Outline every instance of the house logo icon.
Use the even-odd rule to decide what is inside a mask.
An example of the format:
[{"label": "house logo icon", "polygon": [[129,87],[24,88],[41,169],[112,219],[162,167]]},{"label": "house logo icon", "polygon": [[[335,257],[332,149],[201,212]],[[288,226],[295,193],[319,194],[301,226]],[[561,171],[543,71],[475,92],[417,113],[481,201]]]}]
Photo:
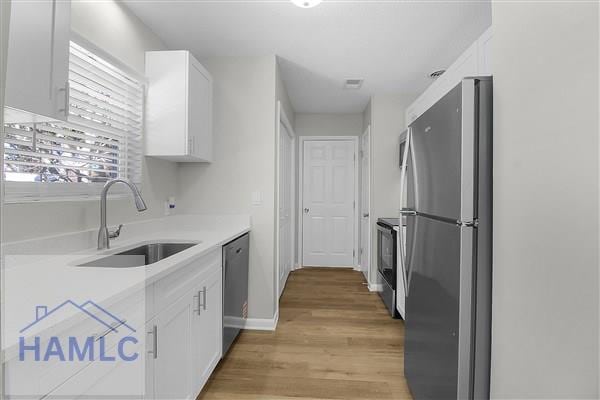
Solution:
[{"label": "house logo icon", "polygon": [[[117,316],[91,300],[79,304],[71,300],[67,300],[51,309],[44,305],[38,305],[35,309],[35,319],[20,330],[19,345],[19,357],[20,361],[32,360],[37,361],[115,361],[119,360],[128,361],[135,361],[140,355],[133,350],[139,341],[135,336],[136,330],[123,319]],[[82,313],[82,324],[86,329],[95,332],[91,335],[81,334],[76,335],[62,334],[43,339],[39,335],[27,336],[37,325],[50,325],[66,313],[74,313]],[[114,346],[107,345],[107,338],[111,335],[118,335],[116,343],[111,342]],[[78,326],[74,328],[75,332]]]}]

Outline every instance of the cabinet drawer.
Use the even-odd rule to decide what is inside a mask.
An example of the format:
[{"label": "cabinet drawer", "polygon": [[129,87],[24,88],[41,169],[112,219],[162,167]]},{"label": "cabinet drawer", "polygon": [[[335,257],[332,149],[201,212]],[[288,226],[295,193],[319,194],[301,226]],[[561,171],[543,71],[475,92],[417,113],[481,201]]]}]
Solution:
[{"label": "cabinet drawer", "polygon": [[222,261],[222,251],[220,247],[211,251],[207,254],[176,271],[155,283],[154,288],[154,313],[157,314],[194,288],[197,284],[199,280],[204,278],[208,274],[216,268],[220,270]]}]

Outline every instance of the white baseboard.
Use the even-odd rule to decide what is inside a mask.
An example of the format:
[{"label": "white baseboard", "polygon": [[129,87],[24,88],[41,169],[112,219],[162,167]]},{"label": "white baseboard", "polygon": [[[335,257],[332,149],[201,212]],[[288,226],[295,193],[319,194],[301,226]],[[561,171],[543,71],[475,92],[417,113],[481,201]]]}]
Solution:
[{"label": "white baseboard", "polygon": [[292,269],[292,271],[301,269],[301,266],[299,264],[295,264]]},{"label": "white baseboard", "polygon": [[227,317],[224,318],[224,324],[234,327],[250,330],[267,330],[272,331],[276,330],[277,325],[279,316],[279,312],[278,310],[273,318],[268,318],[264,319],[260,318],[248,318],[246,319]]},{"label": "white baseboard", "polygon": [[368,283],[368,287],[369,291],[374,292],[379,292],[383,291],[383,284],[378,284]]},{"label": "white baseboard", "polygon": [[355,265],[353,269],[356,271],[362,272],[362,267],[359,265]]}]

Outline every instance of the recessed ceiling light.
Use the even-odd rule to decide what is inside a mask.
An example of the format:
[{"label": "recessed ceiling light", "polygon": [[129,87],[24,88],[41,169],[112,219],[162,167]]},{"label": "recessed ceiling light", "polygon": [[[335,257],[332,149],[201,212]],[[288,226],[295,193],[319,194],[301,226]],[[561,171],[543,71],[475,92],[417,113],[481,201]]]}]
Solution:
[{"label": "recessed ceiling light", "polygon": [[303,8],[311,8],[316,6],[320,4],[323,0],[291,0],[292,4],[293,3],[297,6]]}]

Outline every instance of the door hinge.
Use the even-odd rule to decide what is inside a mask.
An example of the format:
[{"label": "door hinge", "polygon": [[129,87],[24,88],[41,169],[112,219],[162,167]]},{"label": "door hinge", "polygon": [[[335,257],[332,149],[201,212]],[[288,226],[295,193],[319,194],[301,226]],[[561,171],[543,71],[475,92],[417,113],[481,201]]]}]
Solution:
[{"label": "door hinge", "polygon": [[356,251],[354,249],[353,251],[353,257],[357,256],[356,255]]},{"label": "door hinge", "polygon": [[360,254],[361,256],[364,252],[364,250],[362,247],[360,250]]},{"label": "door hinge", "polygon": [[353,201],[353,208],[355,211],[356,207],[356,201]]},{"label": "door hinge", "polygon": [[479,220],[477,219],[472,220],[474,221],[463,221],[457,220],[456,224],[459,226],[466,227],[472,227],[477,228],[479,224]]}]

